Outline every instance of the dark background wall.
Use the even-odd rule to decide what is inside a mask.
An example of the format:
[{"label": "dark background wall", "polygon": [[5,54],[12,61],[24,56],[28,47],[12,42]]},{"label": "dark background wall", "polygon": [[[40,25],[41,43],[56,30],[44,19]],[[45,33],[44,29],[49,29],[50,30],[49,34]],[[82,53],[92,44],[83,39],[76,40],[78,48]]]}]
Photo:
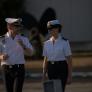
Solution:
[{"label": "dark background wall", "polygon": [[[48,32],[48,31],[46,27],[47,21],[54,19],[59,19],[62,25],[63,25],[62,34],[67,38],[70,40],[72,47],[74,50],[78,50],[82,51],[84,50],[88,51],[92,51],[92,16],[92,0],[14,0],[16,1],[8,0],[1,0],[0,3],[0,35],[4,35],[7,30],[6,27],[5,18],[8,17],[22,17],[24,25],[26,29],[31,31],[31,28],[35,28],[34,27],[38,28],[39,32],[45,37]],[[29,33],[29,32],[24,30],[23,32],[30,34]]]},{"label": "dark background wall", "polygon": [[92,0],[37,0],[39,1],[35,0],[25,0],[25,5],[26,11],[27,11],[31,14],[35,16],[38,21],[39,21],[45,10],[49,7],[53,8],[55,10],[57,17],[61,22],[63,25],[63,34],[72,41],[75,42],[88,41],[92,41],[92,26],[91,28],[92,22]]},{"label": "dark background wall", "polygon": [[24,9],[23,10],[23,6],[24,0],[0,0],[0,36],[5,34],[7,31],[6,25],[5,18],[10,17],[20,17],[20,16],[22,13]]}]

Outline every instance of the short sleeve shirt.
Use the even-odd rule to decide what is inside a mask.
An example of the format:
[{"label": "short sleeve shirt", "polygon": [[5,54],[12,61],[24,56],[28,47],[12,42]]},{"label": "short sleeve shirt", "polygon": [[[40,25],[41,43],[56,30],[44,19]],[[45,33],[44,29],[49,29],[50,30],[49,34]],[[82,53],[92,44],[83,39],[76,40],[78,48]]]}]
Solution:
[{"label": "short sleeve shirt", "polygon": [[31,44],[30,44],[28,39],[27,38],[20,35],[17,35],[13,40],[10,36],[8,32],[3,39],[4,40],[0,41],[0,53],[4,53],[8,54],[9,57],[8,60],[4,61],[1,61],[1,65],[5,64],[9,65],[20,64],[24,64],[25,63],[24,56],[24,51],[22,47],[17,43],[17,41],[19,38],[20,36],[20,38],[23,42],[26,47],[31,49],[32,51],[33,49]]},{"label": "short sleeve shirt", "polygon": [[49,62],[50,61],[61,61],[66,60],[66,56],[68,56],[72,55],[70,46],[69,41],[64,39],[60,36],[59,36],[57,40],[56,39],[54,44],[53,45],[52,38],[51,38],[48,40],[44,42],[43,51],[43,56],[46,56]]}]

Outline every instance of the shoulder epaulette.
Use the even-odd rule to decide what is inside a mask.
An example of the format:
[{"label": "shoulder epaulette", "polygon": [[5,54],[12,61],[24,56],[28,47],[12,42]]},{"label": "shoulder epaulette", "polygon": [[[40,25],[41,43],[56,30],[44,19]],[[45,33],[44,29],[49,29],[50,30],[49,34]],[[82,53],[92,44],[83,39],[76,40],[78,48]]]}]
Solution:
[{"label": "shoulder epaulette", "polygon": [[68,39],[64,37],[61,38],[66,41],[68,40]]},{"label": "shoulder epaulette", "polygon": [[26,36],[24,34],[20,34],[22,36]]},{"label": "shoulder epaulette", "polygon": [[0,42],[4,44],[5,44],[5,35],[1,35],[3,36],[0,36]]}]

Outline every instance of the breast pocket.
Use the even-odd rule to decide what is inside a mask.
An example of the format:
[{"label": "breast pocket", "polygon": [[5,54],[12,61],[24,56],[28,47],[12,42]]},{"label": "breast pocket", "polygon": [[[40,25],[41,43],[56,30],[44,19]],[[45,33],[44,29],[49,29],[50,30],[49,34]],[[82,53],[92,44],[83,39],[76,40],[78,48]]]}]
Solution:
[{"label": "breast pocket", "polygon": [[47,55],[50,56],[54,54],[54,48],[52,47],[47,47],[46,50]]},{"label": "breast pocket", "polygon": [[62,46],[58,46],[54,49],[57,56],[59,56],[62,55],[60,56],[64,55],[63,48]]}]

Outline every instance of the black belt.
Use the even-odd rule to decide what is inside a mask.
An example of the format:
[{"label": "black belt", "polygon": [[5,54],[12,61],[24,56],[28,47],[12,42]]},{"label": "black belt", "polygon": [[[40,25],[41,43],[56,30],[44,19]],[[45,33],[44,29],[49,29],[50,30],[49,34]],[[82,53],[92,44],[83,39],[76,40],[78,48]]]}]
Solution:
[{"label": "black belt", "polygon": [[6,67],[10,68],[19,67],[17,68],[21,67],[24,67],[24,64],[20,64],[8,65],[4,65],[6,64],[2,65],[2,67]]},{"label": "black belt", "polygon": [[67,60],[63,60],[61,61],[48,61],[49,64],[59,64],[67,62],[65,61]]}]

